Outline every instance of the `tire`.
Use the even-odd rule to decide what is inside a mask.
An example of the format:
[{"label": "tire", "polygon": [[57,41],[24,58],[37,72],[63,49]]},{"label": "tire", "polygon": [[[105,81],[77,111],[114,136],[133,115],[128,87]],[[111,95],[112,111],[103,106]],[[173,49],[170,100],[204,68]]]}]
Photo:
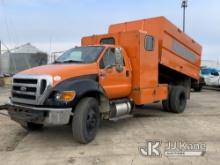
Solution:
[{"label": "tire", "polygon": [[72,131],[74,140],[78,141],[79,143],[86,144],[92,141],[96,136],[97,131],[99,127],[100,121],[100,115],[98,103],[96,99],[91,97],[86,97],[88,98],[83,98],[78,104],[75,109],[75,110],[72,122]]},{"label": "tire", "polygon": [[180,113],[184,112],[184,111],[186,107],[187,102],[187,98],[186,89],[182,86],[174,86],[171,91],[169,101],[170,99],[170,111],[174,113]]},{"label": "tire", "polygon": [[42,124],[38,124],[29,122],[24,125],[22,123],[21,126],[25,129],[29,131],[35,131],[40,130],[45,126]]},{"label": "tire", "polygon": [[197,86],[199,87],[194,87],[194,91],[197,92],[201,92],[202,90],[202,86]]},{"label": "tire", "polygon": [[163,100],[162,103],[163,108],[166,112],[170,112],[170,106],[169,99],[167,100]]},{"label": "tire", "polygon": [[164,110],[164,111],[169,112],[171,112],[170,100],[170,96],[172,92],[173,88],[171,87],[170,86],[167,100],[163,100],[162,102],[162,106]]}]

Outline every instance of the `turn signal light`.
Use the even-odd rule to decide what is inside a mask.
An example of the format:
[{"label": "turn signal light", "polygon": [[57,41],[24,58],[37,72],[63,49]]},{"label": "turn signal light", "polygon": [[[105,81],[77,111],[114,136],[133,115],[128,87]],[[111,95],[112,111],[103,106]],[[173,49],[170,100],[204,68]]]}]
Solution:
[{"label": "turn signal light", "polygon": [[75,98],[76,94],[75,91],[64,91],[63,93],[62,91],[62,96],[61,97],[63,101],[67,102],[71,101]]},{"label": "turn signal light", "polygon": [[76,96],[76,92],[74,91],[62,91],[64,92],[57,93],[55,96],[56,100],[64,102],[68,102],[72,101],[75,97]]}]

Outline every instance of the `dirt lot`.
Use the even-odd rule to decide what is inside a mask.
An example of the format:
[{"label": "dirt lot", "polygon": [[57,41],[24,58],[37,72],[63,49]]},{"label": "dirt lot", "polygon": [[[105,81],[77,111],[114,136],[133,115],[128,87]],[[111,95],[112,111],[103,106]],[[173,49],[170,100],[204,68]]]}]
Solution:
[{"label": "dirt lot", "polygon": [[[0,164],[5,165],[23,164],[32,165],[44,164],[48,165],[65,164],[77,164],[81,165],[88,164],[117,164],[124,165],[132,164],[134,165],[149,164],[219,164],[220,158],[220,91],[210,90],[205,90],[200,93],[192,93],[192,97],[188,104],[187,110],[182,114],[175,114],[163,112],[160,103],[146,106],[142,109],[138,109],[141,117],[129,118],[115,122],[103,122],[95,141],[87,145],[81,145],[73,141],[70,127],[66,126],[62,126],[56,127],[52,126],[48,126],[43,130],[39,132],[27,132],[6,116],[4,111],[0,112],[0,127]],[[150,157],[142,156],[137,148],[142,147],[147,139],[158,139],[162,141],[162,149],[167,141],[184,141],[192,143],[206,143],[206,152],[204,156],[198,157],[170,157],[164,156],[162,150],[162,157]],[[9,90],[0,88],[0,102],[6,101]]]}]

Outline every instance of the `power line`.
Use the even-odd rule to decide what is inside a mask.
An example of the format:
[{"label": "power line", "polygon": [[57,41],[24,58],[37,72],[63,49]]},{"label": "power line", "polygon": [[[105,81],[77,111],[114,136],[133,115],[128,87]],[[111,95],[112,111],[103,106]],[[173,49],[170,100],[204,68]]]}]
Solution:
[{"label": "power line", "polygon": [[[2,8],[2,14],[4,18],[3,17],[3,22],[5,25],[6,31],[8,38],[8,42],[12,44],[16,45],[16,42],[18,45],[18,39],[15,26],[14,25],[12,19],[10,19],[10,18],[6,11],[6,4],[4,0],[0,0]],[[10,30],[11,29],[13,30]]]}]

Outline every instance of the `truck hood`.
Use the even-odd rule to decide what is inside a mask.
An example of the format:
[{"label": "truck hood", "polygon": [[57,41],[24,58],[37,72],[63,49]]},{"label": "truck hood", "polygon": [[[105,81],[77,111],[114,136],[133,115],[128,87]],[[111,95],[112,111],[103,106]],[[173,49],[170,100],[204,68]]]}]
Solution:
[{"label": "truck hood", "polygon": [[41,66],[33,68],[20,72],[20,74],[37,75],[51,75],[53,78],[53,84],[55,85],[62,81],[67,79],[76,77],[84,75],[97,74],[98,72],[98,68],[96,63],[92,63],[94,64],[53,64]]}]

